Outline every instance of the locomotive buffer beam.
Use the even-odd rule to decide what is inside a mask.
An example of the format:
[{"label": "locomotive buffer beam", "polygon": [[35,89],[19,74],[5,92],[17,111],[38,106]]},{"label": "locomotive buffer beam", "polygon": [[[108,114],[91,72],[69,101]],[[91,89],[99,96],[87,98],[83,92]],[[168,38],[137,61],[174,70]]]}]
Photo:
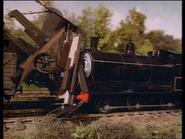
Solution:
[{"label": "locomotive buffer beam", "polygon": [[142,108],[157,107],[169,107],[170,108],[174,106],[172,103],[165,104],[153,105],[140,105],[138,102],[138,104],[130,106],[111,106],[107,105],[103,108],[106,109],[108,112],[109,110],[118,109],[133,108],[139,109]]}]

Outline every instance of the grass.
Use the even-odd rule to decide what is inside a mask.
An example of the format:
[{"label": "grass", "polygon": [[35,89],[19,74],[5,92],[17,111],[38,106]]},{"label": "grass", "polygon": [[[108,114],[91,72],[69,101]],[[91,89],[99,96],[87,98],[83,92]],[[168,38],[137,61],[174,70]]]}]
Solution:
[{"label": "grass", "polygon": [[24,91],[25,90],[37,90],[42,89],[40,90],[46,89],[48,88],[38,87],[33,84],[27,85],[23,82],[22,81],[21,85]]},{"label": "grass", "polygon": [[27,126],[26,130],[23,131],[16,134],[7,130],[5,133],[9,132],[9,135],[4,138],[13,139],[41,139],[39,138],[48,139],[71,139],[69,138],[78,139],[116,139],[139,138],[148,139],[153,138],[151,139],[164,138],[162,139],[171,138],[175,139],[178,138],[182,138],[182,125],[181,116],[174,116],[170,115],[166,116],[156,116],[150,115],[146,116],[138,115],[140,116],[126,117],[127,116],[119,117],[120,116],[114,117],[109,118],[105,117],[95,120],[90,123],[82,123],[81,121],[77,122],[67,121],[63,121],[62,119],[56,118],[52,116],[46,116],[40,121],[36,121],[34,124]]}]

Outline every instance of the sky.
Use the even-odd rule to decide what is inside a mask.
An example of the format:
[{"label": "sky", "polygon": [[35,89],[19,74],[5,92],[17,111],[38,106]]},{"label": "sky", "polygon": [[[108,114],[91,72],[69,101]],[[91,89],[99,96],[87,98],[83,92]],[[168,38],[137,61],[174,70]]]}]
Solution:
[{"label": "sky", "polygon": [[[175,38],[182,38],[182,1],[54,1],[54,7],[61,11],[66,10],[70,13],[74,13],[77,15],[81,15],[82,10],[89,6],[93,8],[94,9],[98,7],[101,3],[106,7],[110,9],[110,11],[114,13],[111,23],[112,25],[112,29],[115,29],[118,25],[119,27],[119,22],[126,19],[126,16],[130,15],[129,14],[129,10],[133,9],[135,7],[137,11],[143,14],[148,18],[145,20],[146,32],[159,29],[159,30],[163,30],[166,34],[171,35]],[[7,14],[7,9],[11,10],[18,9],[21,13],[32,11],[32,12],[41,11],[43,7],[34,1],[3,1],[4,3],[4,15]],[[26,15],[26,16],[29,20],[33,19],[33,15]],[[17,24],[15,24],[19,27],[21,25]]]}]

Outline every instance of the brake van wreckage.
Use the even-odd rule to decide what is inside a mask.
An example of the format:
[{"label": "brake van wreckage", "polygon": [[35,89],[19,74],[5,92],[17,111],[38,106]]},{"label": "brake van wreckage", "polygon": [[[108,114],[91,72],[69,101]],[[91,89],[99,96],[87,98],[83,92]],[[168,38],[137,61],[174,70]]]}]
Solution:
[{"label": "brake van wreckage", "polygon": [[125,53],[104,52],[97,49],[99,37],[91,37],[91,47],[88,49],[85,48],[87,39],[85,31],[64,18],[61,12],[54,8],[44,6],[39,2],[43,6],[48,10],[46,19],[41,30],[37,28],[21,13],[17,10],[14,10],[9,13],[9,17],[14,18],[25,28],[24,32],[36,43],[36,47],[31,45],[21,38],[16,39],[4,29],[4,61],[3,65],[4,71],[3,76],[4,84],[4,98],[10,100],[12,95],[14,97],[15,92],[21,90],[20,84],[24,82],[27,84],[34,84],[39,87],[45,87],[49,89],[51,93],[57,95],[59,99],[63,99],[63,105],[57,109],[53,110],[50,114],[54,114],[59,117],[63,115],[64,117],[68,116],[83,104],[93,102],[97,111],[99,112],[106,113],[116,109],[122,109],[126,108],[130,110],[137,109],[142,109],[148,107],[156,107],[171,108],[181,106],[182,83],[181,70],[181,54],[173,51],[161,50],[153,52],[148,52],[148,56],[136,55],[134,43],[129,42],[126,46]]}]

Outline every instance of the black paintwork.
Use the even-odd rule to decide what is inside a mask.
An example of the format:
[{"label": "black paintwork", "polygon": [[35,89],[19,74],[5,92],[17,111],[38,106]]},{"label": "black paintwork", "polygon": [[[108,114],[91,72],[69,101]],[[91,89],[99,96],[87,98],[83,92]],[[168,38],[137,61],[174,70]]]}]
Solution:
[{"label": "black paintwork", "polygon": [[85,51],[90,55],[92,62],[92,70],[90,75],[87,79],[89,90],[92,92],[110,92],[114,91],[115,92],[126,91],[135,92],[139,91],[140,92],[144,91],[155,92],[153,91],[166,92],[164,91],[170,92],[173,90],[174,78],[177,76],[181,77],[181,54],[175,52],[163,50],[159,51],[159,55],[155,56],[148,56],[136,55],[133,53],[120,53],[106,52],[100,51],[94,48]]}]

